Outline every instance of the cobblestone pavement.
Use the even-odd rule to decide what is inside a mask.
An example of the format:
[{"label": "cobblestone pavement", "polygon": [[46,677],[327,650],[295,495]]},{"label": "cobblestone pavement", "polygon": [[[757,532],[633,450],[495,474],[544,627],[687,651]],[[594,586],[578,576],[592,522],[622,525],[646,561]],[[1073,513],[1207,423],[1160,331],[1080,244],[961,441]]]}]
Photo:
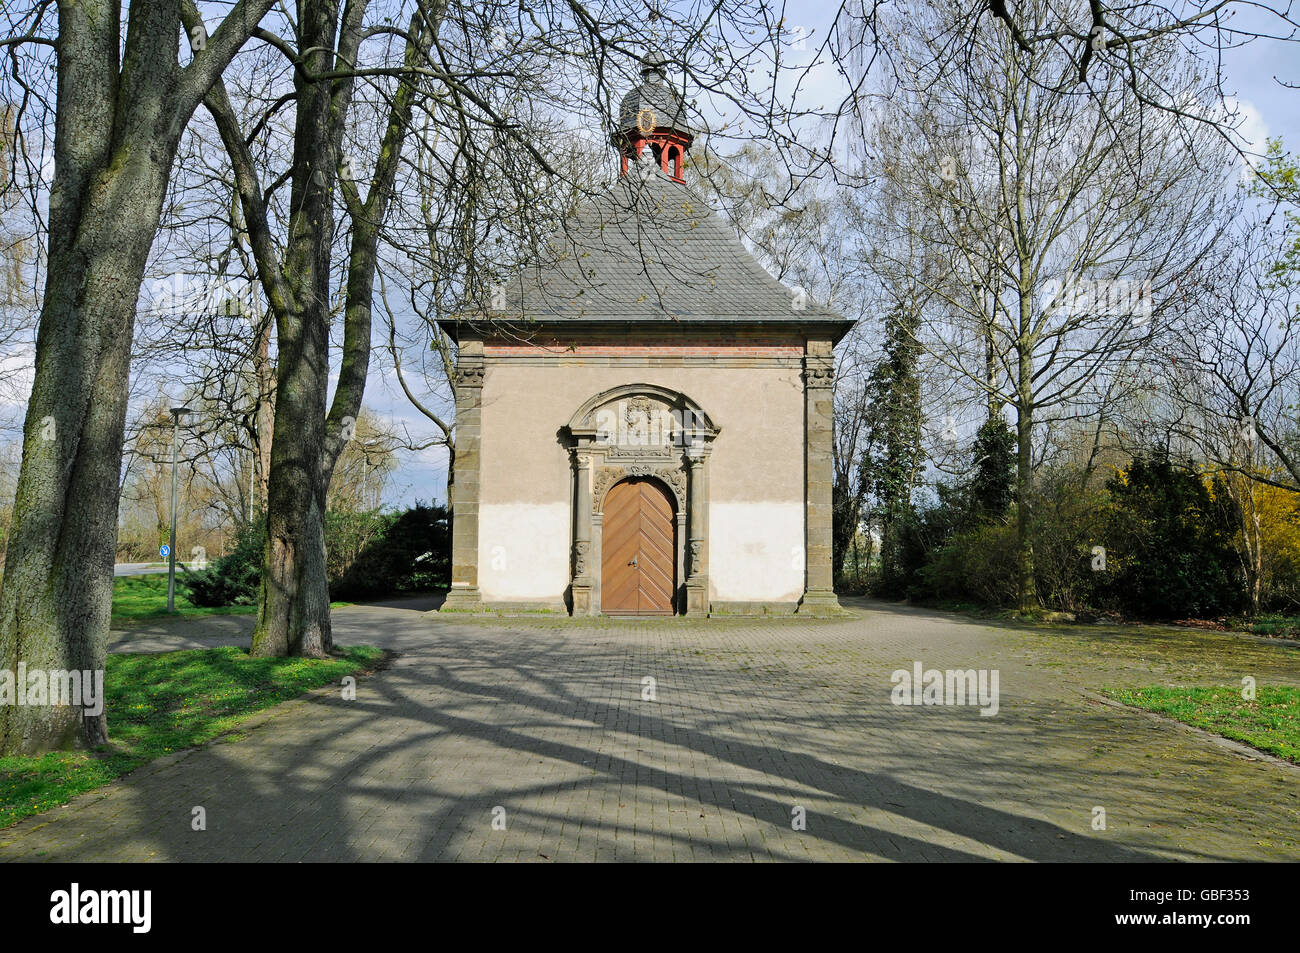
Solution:
[{"label": "cobblestone pavement", "polygon": [[[7,860],[913,860],[1141,861],[1146,860],[1300,860],[1300,775],[1295,768],[1241,756],[1208,738],[1151,715],[1100,704],[1085,692],[1108,685],[1237,684],[1247,673],[1265,684],[1300,684],[1300,646],[1192,630],[1020,629],[917,609],[862,602],[851,619],[817,621],[477,619],[426,615],[418,603],[336,609],[337,641],[377,643],[400,653],[390,668],[360,681],[355,702],[325,689],[267,712],[228,740],[179,754],[54,810],[0,831],[0,858]],[[924,668],[998,669],[1001,700],[996,717],[982,717],[976,707],[891,705],[891,671]],[[116,650],[157,650],[174,644],[246,639],[251,617],[231,617],[214,629],[170,623],[121,635]],[[206,808],[207,830],[190,830],[194,806]],[[1093,830],[1094,807],[1106,809],[1106,830]]]}]

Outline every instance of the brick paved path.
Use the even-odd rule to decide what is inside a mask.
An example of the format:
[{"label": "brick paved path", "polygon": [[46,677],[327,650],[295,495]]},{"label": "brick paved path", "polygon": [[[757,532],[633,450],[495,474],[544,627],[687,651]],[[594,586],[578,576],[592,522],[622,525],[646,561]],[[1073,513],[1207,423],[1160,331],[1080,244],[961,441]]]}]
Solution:
[{"label": "brick paved path", "polygon": [[[914,609],[862,603],[850,620],[590,622],[531,619],[485,621],[429,616],[408,607],[351,607],[335,611],[338,641],[378,643],[402,653],[391,668],[361,681],[356,702],[326,690],[278,707],[233,739],[178,755],[60,808],[0,831],[0,859],[119,860],[1005,860],[1300,859],[1300,774],[1293,768],[1243,757],[1187,730],[1148,715],[1099,705],[1083,692],[1100,686],[1166,683],[1237,684],[1245,673],[1264,683],[1300,684],[1300,646],[1185,630],[1136,636],[1100,629],[1022,630]],[[975,708],[893,706],[889,673],[919,660],[928,668],[997,668],[1002,710],[983,718]],[[158,651],[177,635],[158,627],[133,630],[117,648]],[[245,637],[251,618],[183,636],[197,644]],[[206,808],[207,831],[191,831],[191,808]],[[1106,808],[1107,830],[1091,829],[1095,806]],[[806,811],[806,831],[791,829],[794,809]],[[646,676],[654,678],[656,700],[642,700]]]}]

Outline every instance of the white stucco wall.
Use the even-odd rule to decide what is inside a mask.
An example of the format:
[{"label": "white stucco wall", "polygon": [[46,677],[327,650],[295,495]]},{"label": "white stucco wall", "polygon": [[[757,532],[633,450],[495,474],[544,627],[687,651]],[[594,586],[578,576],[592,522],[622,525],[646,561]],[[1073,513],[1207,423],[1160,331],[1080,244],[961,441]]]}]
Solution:
[{"label": "white stucco wall", "polygon": [[726,601],[796,601],[802,596],[804,581],[804,515],[802,502],[713,502],[710,507],[710,581],[714,599]]},{"label": "white stucco wall", "polygon": [[485,599],[510,601],[554,599],[563,592],[569,581],[567,551],[570,534],[570,511],[567,499],[564,503],[497,503],[480,505],[479,526],[480,542],[479,585]]},{"label": "white stucco wall", "polygon": [[683,392],[698,403],[721,429],[709,462],[710,497],[709,521],[711,601],[796,601],[804,586],[804,411],[801,375],[797,366],[723,367],[700,365],[653,367],[642,363],[586,363],[581,360],[544,362],[488,358],[482,394],[479,543],[479,586],[485,602],[558,598],[567,586],[571,532],[571,469],[558,432],[585,401],[604,390],[635,383],[653,384]]}]

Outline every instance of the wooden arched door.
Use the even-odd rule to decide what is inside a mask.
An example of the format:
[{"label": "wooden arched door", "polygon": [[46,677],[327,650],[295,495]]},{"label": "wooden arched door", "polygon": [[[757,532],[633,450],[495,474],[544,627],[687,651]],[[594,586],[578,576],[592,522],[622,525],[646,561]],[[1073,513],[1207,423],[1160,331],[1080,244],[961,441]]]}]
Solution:
[{"label": "wooden arched door", "polygon": [[632,478],[616,484],[606,495],[602,529],[601,611],[609,614],[674,614],[676,583],[676,524],[672,500],[655,480]]}]

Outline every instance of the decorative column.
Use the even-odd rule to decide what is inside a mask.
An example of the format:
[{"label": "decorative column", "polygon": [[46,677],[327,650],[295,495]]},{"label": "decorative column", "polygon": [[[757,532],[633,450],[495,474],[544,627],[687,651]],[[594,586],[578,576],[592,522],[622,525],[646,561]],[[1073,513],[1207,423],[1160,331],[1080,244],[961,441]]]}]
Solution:
[{"label": "decorative column", "polygon": [[592,522],[592,461],[590,453],[578,452],[574,454],[575,484],[574,509],[575,519],[573,557],[573,576],[571,584],[572,614],[576,616],[592,615],[592,582],[590,573]]},{"label": "decorative column", "polygon": [[801,613],[830,614],[841,610],[833,588],[832,548],[833,414],[832,384],[834,375],[832,345],[829,339],[810,339],[807,345],[804,374],[805,390],[805,545],[806,589],[797,611]]},{"label": "decorative column", "polygon": [[686,451],[687,475],[687,494],[688,574],[686,582],[686,604],[684,612],[689,615],[707,615],[709,611],[708,559],[707,544],[707,503],[708,497],[705,466],[708,450],[707,444],[698,444],[693,441]]},{"label": "decorative column", "polygon": [[482,341],[461,339],[455,375],[455,449],[452,506],[451,587],[441,611],[477,611],[483,607],[478,584],[481,423],[482,392],[484,377],[484,353]]}]

